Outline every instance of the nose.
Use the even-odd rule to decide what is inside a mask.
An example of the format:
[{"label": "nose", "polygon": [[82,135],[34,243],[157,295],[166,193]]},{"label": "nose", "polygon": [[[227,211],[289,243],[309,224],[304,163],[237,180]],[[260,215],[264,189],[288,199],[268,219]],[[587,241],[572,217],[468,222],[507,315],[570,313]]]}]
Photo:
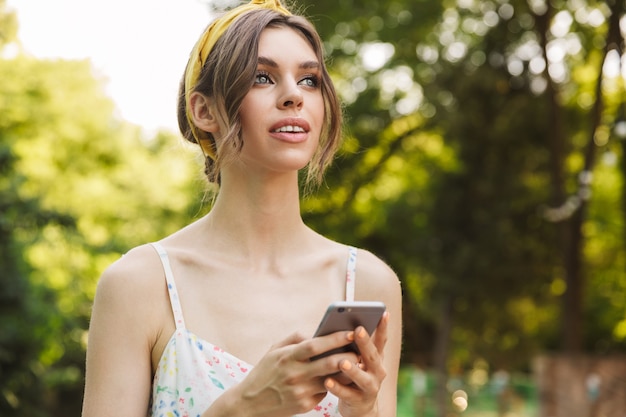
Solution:
[{"label": "nose", "polygon": [[284,109],[292,107],[298,109],[302,108],[303,102],[303,95],[297,83],[295,81],[287,84],[278,99],[278,107]]}]

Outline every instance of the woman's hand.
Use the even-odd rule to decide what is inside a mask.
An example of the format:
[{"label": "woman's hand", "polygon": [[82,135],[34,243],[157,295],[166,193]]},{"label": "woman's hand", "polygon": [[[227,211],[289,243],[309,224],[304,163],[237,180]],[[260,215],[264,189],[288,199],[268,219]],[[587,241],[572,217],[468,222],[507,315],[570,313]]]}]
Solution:
[{"label": "woman's hand", "polygon": [[350,379],[351,383],[346,384],[334,377],[326,378],[324,384],[327,390],[339,398],[339,409],[343,417],[361,417],[378,416],[378,394],[383,381],[386,376],[386,371],[383,364],[384,349],[387,339],[387,328],[389,321],[389,313],[386,312],[371,338],[363,327],[358,327],[354,332],[355,340],[360,352],[360,362],[356,363],[345,359],[340,360],[340,368],[344,376]]},{"label": "woman's hand", "polygon": [[[342,353],[311,361],[310,358],[332,349],[346,345],[354,340],[356,334],[352,331],[344,331],[326,336],[306,339],[298,334],[294,334],[271,348],[241,383],[226,392],[222,397],[230,397],[231,403],[240,415],[251,416],[289,416],[308,412],[318,405],[328,393],[324,383],[329,375],[337,374],[341,371],[340,364],[347,363],[356,363],[358,359],[354,353]],[[367,342],[361,342],[363,349],[367,349]]]}]

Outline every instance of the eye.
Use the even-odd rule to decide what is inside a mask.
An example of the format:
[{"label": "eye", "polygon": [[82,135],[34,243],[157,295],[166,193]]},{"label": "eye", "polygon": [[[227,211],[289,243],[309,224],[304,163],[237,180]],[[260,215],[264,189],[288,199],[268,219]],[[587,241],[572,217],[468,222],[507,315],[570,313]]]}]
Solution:
[{"label": "eye", "polygon": [[302,79],[299,83],[301,85],[312,88],[316,88],[318,87],[320,83],[319,81],[319,77],[315,75],[309,75]]},{"label": "eye", "polygon": [[258,72],[255,76],[254,80],[255,84],[270,84],[273,82],[272,81],[268,73],[262,72]]}]

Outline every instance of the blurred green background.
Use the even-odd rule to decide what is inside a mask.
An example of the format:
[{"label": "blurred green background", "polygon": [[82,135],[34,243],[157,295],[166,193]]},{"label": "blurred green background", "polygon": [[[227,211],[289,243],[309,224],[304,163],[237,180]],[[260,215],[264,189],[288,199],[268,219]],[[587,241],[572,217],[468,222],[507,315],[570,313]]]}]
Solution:
[{"label": "blurred green background", "polygon": [[[392,265],[402,279],[405,329],[398,416],[539,416],[540,397],[532,360],[542,354],[570,354],[602,357],[626,352],[626,157],[625,2],[621,0],[318,0],[297,3],[318,27],[329,56],[329,67],[346,109],[346,138],[342,149],[323,186],[303,197],[303,214],[308,225],[333,238],[372,250]],[[164,130],[151,134],[119,117],[90,61],[37,59],[20,53],[0,56],[0,416],[67,416],[80,414],[88,322],[96,283],[103,269],[134,245],[158,239],[204,214],[209,208],[199,155],[184,145],[177,133]],[[0,52],[16,41],[18,16],[0,0]]]}]

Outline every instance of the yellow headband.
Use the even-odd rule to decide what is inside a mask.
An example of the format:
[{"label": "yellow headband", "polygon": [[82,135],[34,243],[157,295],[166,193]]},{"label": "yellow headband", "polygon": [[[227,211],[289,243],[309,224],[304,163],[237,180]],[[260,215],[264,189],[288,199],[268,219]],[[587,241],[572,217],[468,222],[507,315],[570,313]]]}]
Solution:
[{"label": "yellow headband", "polygon": [[190,106],[190,96],[199,79],[202,68],[215,44],[227,29],[238,17],[247,12],[259,9],[267,9],[274,10],[284,15],[292,14],[280,4],[280,0],[251,0],[250,3],[236,7],[217,19],[211,23],[194,46],[187,67],[185,74],[185,87],[186,115],[193,135],[205,154],[213,159],[216,157],[214,148],[210,140],[199,134],[198,130],[193,123]]}]

